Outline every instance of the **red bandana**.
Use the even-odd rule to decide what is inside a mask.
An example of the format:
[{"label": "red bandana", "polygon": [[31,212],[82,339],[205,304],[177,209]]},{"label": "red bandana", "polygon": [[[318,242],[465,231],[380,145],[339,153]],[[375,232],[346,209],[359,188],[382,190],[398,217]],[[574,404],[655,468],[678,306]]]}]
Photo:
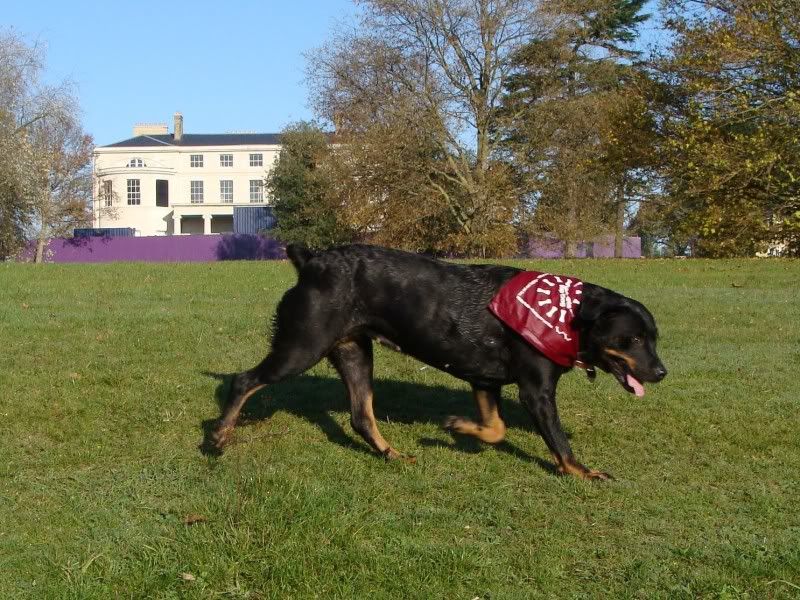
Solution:
[{"label": "red bandana", "polygon": [[575,311],[581,300],[583,282],[572,277],[535,272],[521,272],[505,283],[489,304],[489,309],[503,322],[523,337],[552,361],[563,366],[573,366],[577,358],[578,348],[578,331],[572,327]]}]

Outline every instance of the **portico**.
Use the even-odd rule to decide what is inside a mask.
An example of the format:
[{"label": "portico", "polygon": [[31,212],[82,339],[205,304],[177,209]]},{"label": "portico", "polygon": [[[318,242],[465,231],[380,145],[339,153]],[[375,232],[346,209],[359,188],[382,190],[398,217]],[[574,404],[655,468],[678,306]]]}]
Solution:
[{"label": "portico", "polygon": [[227,233],[233,232],[233,211],[234,205],[229,203],[205,203],[201,204],[187,203],[173,204],[172,221],[173,225],[172,230],[173,235]]}]

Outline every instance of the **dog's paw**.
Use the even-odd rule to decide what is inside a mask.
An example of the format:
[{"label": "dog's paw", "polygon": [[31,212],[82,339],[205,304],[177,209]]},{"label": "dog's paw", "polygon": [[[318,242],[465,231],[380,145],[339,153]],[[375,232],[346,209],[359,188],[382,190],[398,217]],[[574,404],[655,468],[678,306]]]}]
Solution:
[{"label": "dog's paw", "polygon": [[566,460],[562,461],[559,461],[558,472],[562,475],[571,475],[585,480],[600,481],[605,481],[614,480],[613,476],[608,473],[588,468],[581,464],[573,460]]},{"label": "dog's paw", "polygon": [[464,428],[465,423],[470,422],[461,417],[453,416],[448,416],[443,423],[442,426],[443,430],[461,432]]},{"label": "dog's paw", "polygon": [[568,475],[572,475],[587,481],[613,481],[614,477],[608,473],[596,470],[594,469],[584,468],[579,470],[570,470],[568,471],[560,470],[561,474]]},{"label": "dog's paw", "polygon": [[505,438],[506,428],[504,423],[498,418],[491,426],[481,425],[475,422],[465,418],[455,417],[448,417],[443,424],[443,428],[448,431],[464,435],[472,436],[486,443],[495,444],[502,442]]},{"label": "dog's paw", "polygon": [[211,446],[219,451],[220,451],[227,445],[230,440],[231,434],[234,428],[230,426],[216,426],[211,432],[209,436],[209,441]]},{"label": "dog's paw", "polygon": [[608,473],[592,469],[587,469],[586,473],[584,473],[581,477],[587,480],[609,481],[613,481],[615,478]]},{"label": "dog's paw", "polygon": [[390,447],[382,453],[384,458],[387,462],[396,460],[405,462],[409,464],[416,464],[417,460],[415,456],[405,455]]}]

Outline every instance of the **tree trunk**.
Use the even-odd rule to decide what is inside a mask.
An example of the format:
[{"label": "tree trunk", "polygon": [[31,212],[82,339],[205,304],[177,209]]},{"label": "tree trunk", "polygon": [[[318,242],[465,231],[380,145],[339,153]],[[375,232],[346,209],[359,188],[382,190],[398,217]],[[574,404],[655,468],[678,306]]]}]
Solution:
[{"label": "tree trunk", "polygon": [[43,263],[44,250],[47,240],[41,235],[37,240],[36,250],[35,255],[35,260],[34,258],[35,263]]},{"label": "tree trunk", "polygon": [[577,242],[572,239],[565,241],[565,258],[575,258],[577,254]]},{"label": "tree trunk", "polygon": [[626,208],[624,201],[620,201],[617,206],[615,233],[615,245],[614,254],[615,258],[622,258],[623,254],[624,234],[625,234],[624,223]]},{"label": "tree trunk", "polygon": [[653,255],[653,245],[651,241],[650,236],[640,231],[639,235],[641,242],[641,251],[642,257],[647,258],[651,258]]},{"label": "tree trunk", "polygon": [[[577,222],[577,211],[574,197],[570,197],[569,200],[569,205],[567,217],[569,224],[568,232],[569,231],[573,232],[570,235],[566,236],[565,243],[565,258],[575,258],[577,254],[577,244],[576,235],[580,229]],[[571,192],[569,196],[573,196]]]}]

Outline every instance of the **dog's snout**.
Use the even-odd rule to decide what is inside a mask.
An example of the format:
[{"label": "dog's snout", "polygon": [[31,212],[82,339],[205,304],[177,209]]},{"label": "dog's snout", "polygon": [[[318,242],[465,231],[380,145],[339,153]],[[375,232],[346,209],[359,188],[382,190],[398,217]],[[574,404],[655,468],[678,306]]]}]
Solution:
[{"label": "dog's snout", "polygon": [[667,370],[663,365],[659,365],[655,370],[654,373],[656,380],[656,381],[660,381],[664,379],[664,378],[667,374]]}]

